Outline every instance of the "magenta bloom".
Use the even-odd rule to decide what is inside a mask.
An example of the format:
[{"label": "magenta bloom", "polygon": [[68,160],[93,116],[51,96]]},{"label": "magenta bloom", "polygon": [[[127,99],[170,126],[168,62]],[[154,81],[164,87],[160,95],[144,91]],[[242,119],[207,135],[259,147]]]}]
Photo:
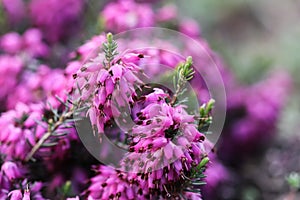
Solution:
[{"label": "magenta bloom", "polygon": [[78,26],[81,19],[82,12],[84,7],[84,1],[80,0],[46,0],[48,1],[40,0],[32,0],[29,4],[30,17],[34,25],[38,27],[42,30],[46,37],[48,41],[52,42],[56,42],[62,39],[66,39],[72,34],[77,33],[79,29]]},{"label": "magenta bloom", "polygon": [[90,185],[86,192],[87,199],[94,200],[100,199],[105,200],[116,198],[121,199],[126,199],[130,200],[137,199],[143,199],[143,192],[142,188],[140,189],[137,181],[134,175],[130,175],[114,169],[108,166],[98,166],[95,170],[98,175],[90,179]]},{"label": "magenta bloom", "polygon": [[0,101],[1,103],[5,103],[7,99],[8,94],[12,91],[13,91],[15,87],[17,84],[18,77],[22,70],[24,66],[22,61],[19,57],[15,56],[4,55],[0,55],[0,88],[1,86],[0,95]]},{"label": "magenta bloom", "polygon": [[[28,181],[24,180],[18,187],[22,186],[22,188],[21,189],[17,189],[11,190],[6,196],[4,193],[4,197],[9,198],[12,200],[45,200],[40,193],[40,191],[42,188],[42,184],[39,182],[35,182],[34,184],[30,184],[30,188],[27,187],[29,186],[25,183]],[[1,191],[0,194],[1,196]]]},{"label": "magenta bloom", "polygon": [[41,31],[37,29],[28,29],[23,35],[19,35],[19,34],[15,32],[11,32],[4,35],[0,38],[0,46],[3,51],[10,54],[24,54],[30,58],[41,57],[47,57],[49,52],[49,48],[48,47],[43,41],[43,37]]},{"label": "magenta bloom", "polygon": [[107,4],[103,11],[102,10],[101,16],[103,17],[105,29],[108,31],[112,31],[116,33],[136,28],[154,26],[154,14],[150,4],[137,3],[132,0],[120,0],[118,1]]},{"label": "magenta bloom", "polygon": [[[3,128],[0,132],[0,140],[1,144],[0,149],[0,153],[6,155],[5,159],[9,160],[13,159],[24,160],[31,149],[38,141],[47,131],[47,123],[42,120],[42,118],[45,114],[46,110],[43,104],[34,104],[26,105],[19,102],[13,110],[10,110],[2,114],[0,118],[0,124]],[[63,132],[67,132],[68,137],[63,137],[59,140],[57,145],[53,147],[39,149],[37,153],[38,155],[53,158],[58,158],[63,157],[64,153],[70,148],[70,142],[76,138],[75,133],[73,129],[65,129],[62,127],[57,130],[58,133]],[[49,153],[56,150],[57,154],[49,154]],[[36,121],[40,121],[39,125]]]},{"label": "magenta bloom", "polygon": [[22,173],[18,166],[15,163],[8,161],[4,163],[3,163],[1,167],[1,173],[2,173],[7,177],[9,181],[11,181],[15,179],[20,178],[22,177]]},{"label": "magenta bloom", "polygon": [[[269,143],[272,140],[276,133],[276,124],[279,116],[291,87],[290,76],[283,72],[279,72],[271,75],[269,78],[254,85],[253,86],[243,87],[237,90],[230,92],[228,96],[228,120],[232,121],[226,125],[220,143],[220,156],[224,161],[232,163],[239,162],[239,159],[245,159],[249,155],[253,155],[261,151],[265,144]],[[239,152],[235,150],[239,148]]]},{"label": "magenta bloom", "polygon": [[10,199],[15,200],[22,200],[23,194],[22,196],[22,191],[20,190],[15,190],[11,191],[8,195],[9,198],[10,196]]},{"label": "magenta bloom", "polygon": [[[144,97],[140,97],[144,100],[145,107],[137,113],[136,124],[129,133],[132,140],[129,146],[129,152],[123,160],[123,170],[128,171],[133,173],[137,173],[137,177],[143,189],[151,197],[158,197],[162,194],[162,197],[180,197],[177,195],[188,195],[184,190],[189,179],[187,177],[193,167],[198,165],[208,150],[207,146],[204,142],[205,136],[197,130],[195,123],[195,116],[188,114],[182,106],[173,107],[165,102],[171,97],[160,89],[154,88],[153,93],[148,94]],[[181,184],[182,188],[177,188],[175,184]],[[200,198],[200,194],[193,194]]]},{"label": "magenta bloom", "polygon": [[50,103],[52,107],[57,108],[61,105],[61,101],[60,103],[55,96],[59,96],[61,99],[65,100],[67,95],[68,87],[67,82],[68,78],[64,75],[64,71],[59,69],[50,69],[48,66],[42,65],[38,67],[37,71],[25,70],[19,77],[20,80],[13,91],[11,91],[7,98],[7,107],[12,110],[18,102],[27,103],[33,103],[46,102]]},{"label": "magenta bloom", "polygon": [[103,64],[103,55],[101,55],[90,62],[81,67],[76,74],[73,75],[81,91],[80,100],[89,104],[90,108],[88,112],[93,128],[98,130],[95,132],[104,133],[104,124],[110,121],[113,115],[120,115],[119,111],[113,106],[111,101],[112,95],[116,97],[116,104],[122,107],[128,103],[132,103],[135,92],[134,85],[142,83],[137,74],[142,70],[135,63],[144,57],[142,54],[126,53],[118,57],[113,61],[111,66],[108,70]]}]

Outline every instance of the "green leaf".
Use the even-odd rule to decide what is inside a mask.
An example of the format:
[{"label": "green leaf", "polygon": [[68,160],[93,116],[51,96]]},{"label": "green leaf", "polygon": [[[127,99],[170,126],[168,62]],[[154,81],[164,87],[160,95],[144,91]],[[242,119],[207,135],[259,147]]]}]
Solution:
[{"label": "green leaf", "polygon": [[286,177],[286,181],[287,181],[290,187],[297,190],[300,189],[300,177],[299,173],[293,172],[291,173]]},{"label": "green leaf", "polygon": [[116,41],[113,39],[113,35],[110,33],[107,34],[107,39],[105,43],[102,44],[102,49],[105,54],[105,58],[107,62],[105,65],[108,69],[110,67],[111,63],[111,62],[114,58],[117,54],[118,56],[118,52],[116,51],[118,46]]}]

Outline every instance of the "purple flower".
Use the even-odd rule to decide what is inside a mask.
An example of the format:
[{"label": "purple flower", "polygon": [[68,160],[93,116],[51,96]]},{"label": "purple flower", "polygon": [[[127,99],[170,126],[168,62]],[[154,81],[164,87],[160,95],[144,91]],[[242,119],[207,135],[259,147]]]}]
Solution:
[{"label": "purple flower", "polygon": [[186,19],[182,21],[179,24],[179,31],[182,33],[186,34],[186,35],[191,37],[196,38],[200,36],[201,32],[200,28],[197,22],[192,19]]},{"label": "purple flower", "polygon": [[174,20],[178,17],[178,13],[177,8],[174,4],[168,4],[164,6],[157,11],[156,16],[156,21],[159,22],[170,21]]},{"label": "purple flower", "polygon": [[[164,197],[180,197],[180,195],[197,197],[187,193],[183,190],[189,183],[188,175],[194,167],[198,165],[208,150],[204,135],[198,131],[195,124],[195,117],[188,114],[183,106],[177,106],[175,107],[165,102],[170,101],[170,96],[157,88],[153,88],[153,92],[141,97],[139,101],[144,101],[142,108],[139,104],[140,112],[136,113],[135,123],[137,123],[128,134],[131,139],[129,146],[129,153],[127,153],[121,163],[121,170],[128,171],[137,175],[136,179],[138,180],[146,196],[153,198]],[[181,184],[181,188],[176,186]],[[200,198],[199,194],[195,195]]]},{"label": "purple flower", "polygon": [[[92,125],[97,133],[104,133],[104,124],[110,121],[113,115],[118,115],[118,111],[114,109],[116,104],[122,107],[126,106],[125,103],[132,103],[135,92],[135,84],[142,84],[137,75],[142,70],[134,63],[142,58],[141,54],[127,53],[121,55],[114,60],[109,68],[103,65],[102,61],[103,57],[101,54],[92,61],[85,64],[73,75],[81,91],[80,100],[89,104],[90,108],[88,112]],[[115,96],[115,103],[111,101],[112,95]]]},{"label": "purple flower", "polygon": [[0,38],[0,46],[3,51],[10,54],[24,54],[30,58],[41,57],[47,57],[49,53],[49,49],[47,45],[43,42],[43,37],[41,32],[37,29],[28,29],[22,36],[15,32],[11,32],[4,35]]},{"label": "purple flower", "polygon": [[[291,86],[290,76],[283,72],[279,72],[271,75],[269,78],[252,86],[245,86],[228,93],[228,121],[231,121],[224,128],[220,144],[220,156],[224,161],[234,163],[248,156],[255,154],[256,151],[259,150],[275,136],[276,132],[276,124],[281,111],[283,107]],[[236,149],[240,149],[237,153]]]},{"label": "purple flower", "polygon": [[[42,103],[38,104],[34,104],[26,105],[19,102],[14,109],[3,113],[0,118],[0,123],[1,127],[3,127],[0,133],[0,140],[1,144],[0,149],[0,153],[6,155],[5,160],[15,159],[24,160],[31,149],[47,132],[47,123],[43,120],[43,116],[45,117],[47,108],[46,110]],[[63,158],[65,154],[70,147],[70,142],[77,139],[75,129],[65,129],[60,127],[57,129],[57,133],[67,132],[68,133],[66,137],[62,137],[57,141],[57,145],[53,147],[43,148],[38,150],[37,154],[41,156],[50,157],[46,155],[49,155],[52,159],[57,158]],[[56,151],[56,154],[48,154],[53,151]],[[38,120],[41,123],[37,123]]]},{"label": "purple flower", "polygon": [[42,189],[42,184],[39,182],[35,182],[34,184],[30,184],[30,187],[26,180],[25,179],[22,183],[17,186],[16,187],[16,188],[20,188],[21,186],[21,189],[16,189],[12,190],[9,192],[7,192],[6,198],[8,197],[12,200],[29,200],[33,199],[38,200],[45,200],[40,193],[41,187]]},{"label": "purple flower", "polygon": [[14,88],[16,86],[18,77],[21,72],[23,68],[23,63],[21,59],[19,57],[6,55],[0,55],[0,78],[1,76],[0,83],[1,88],[0,93],[0,102],[3,103],[5,102],[8,95]]},{"label": "purple flower", "polygon": [[72,34],[78,32],[78,26],[80,21],[84,6],[84,1],[80,0],[50,0],[46,1],[42,0],[31,0],[29,4],[29,10],[31,19],[34,25],[40,28],[43,32],[48,41],[52,42],[56,42],[62,39],[66,39]]},{"label": "purple flower", "polygon": [[8,96],[7,107],[11,109],[15,107],[18,102],[29,103],[37,103],[42,101],[46,103],[46,102],[50,103],[52,107],[57,108],[62,104],[60,103],[55,96],[59,96],[61,99],[65,100],[67,95],[66,94],[68,90],[67,79],[62,70],[58,69],[51,69],[44,65],[38,67],[36,72],[28,70],[24,71],[22,75],[20,76],[20,80],[18,84],[12,92]]},{"label": "purple flower", "polygon": [[90,179],[90,185],[86,192],[87,199],[94,200],[99,199],[106,200],[115,198],[132,200],[135,199],[146,199],[142,197],[143,191],[139,186],[134,174],[132,175],[116,170],[108,166],[104,166],[101,165],[95,168],[95,170],[98,175],[95,176]]},{"label": "purple flower", "polygon": [[14,163],[10,161],[8,161],[4,163],[3,164],[1,168],[1,173],[3,173],[9,180],[10,181],[14,181],[12,180],[17,179],[21,177],[22,177],[22,173],[18,166]]},{"label": "purple flower", "polygon": [[1,36],[0,43],[0,44],[2,51],[4,51],[8,53],[16,54],[17,52],[21,51],[22,47],[22,39],[20,35],[19,34],[15,32],[10,32],[12,33],[6,33],[5,35]]},{"label": "purple flower", "polygon": [[8,198],[9,196],[11,200],[22,200],[23,195],[21,190],[14,190],[10,192],[9,191]]},{"label": "purple flower", "polygon": [[107,4],[103,11],[102,10],[101,16],[103,17],[105,29],[108,31],[112,31],[117,33],[120,32],[135,28],[153,26],[154,22],[154,14],[150,4],[137,3],[132,0],[121,0]]}]

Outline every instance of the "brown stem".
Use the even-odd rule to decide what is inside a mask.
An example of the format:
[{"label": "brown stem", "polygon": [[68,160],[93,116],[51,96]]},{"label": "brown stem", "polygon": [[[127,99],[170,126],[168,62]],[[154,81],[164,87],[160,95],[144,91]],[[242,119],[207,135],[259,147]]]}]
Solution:
[{"label": "brown stem", "polygon": [[64,120],[69,118],[71,117],[73,113],[73,109],[63,115],[63,116],[60,117],[58,121],[52,126],[49,123],[48,127],[48,130],[40,139],[34,146],[31,150],[27,155],[25,159],[26,162],[28,162],[39,149],[46,141],[46,140],[50,138],[55,131],[56,130],[63,124]]}]

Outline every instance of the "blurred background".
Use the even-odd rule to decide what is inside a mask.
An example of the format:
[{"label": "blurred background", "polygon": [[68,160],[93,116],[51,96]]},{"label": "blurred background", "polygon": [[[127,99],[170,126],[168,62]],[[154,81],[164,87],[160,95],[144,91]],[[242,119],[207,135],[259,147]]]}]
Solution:
[{"label": "blurred background", "polygon": [[[293,92],[290,93],[288,99],[284,108],[280,114],[275,142],[269,141],[270,145],[266,153],[258,159],[250,161],[241,168],[238,174],[243,176],[245,186],[240,189],[240,199],[300,199],[300,197],[294,197],[290,194],[286,195],[289,190],[285,177],[293,171],[300,172],[299,145],[299,135],[300,95],[299,91],[300,85],[300,21],[300,1],[296,0],[277,1],[269,0],[230,0],[226,1],[210,0],[191,0],[187,2],[177,1],[181,15],[184,17],[188,16],[193,18],[199,22],[203,36],[208,40],[211,45],[213,50],[217,51],[223,58],[228,66],[234,73],[236,77],[241,83],[250,84],[263,79],[266,75],[272,71],[282,70],[291,73],[293,84]],[[230,187],[226,189],[229,197],[231,192],[236,193]],[[270,89],[269,93],[273,93]]]}]

